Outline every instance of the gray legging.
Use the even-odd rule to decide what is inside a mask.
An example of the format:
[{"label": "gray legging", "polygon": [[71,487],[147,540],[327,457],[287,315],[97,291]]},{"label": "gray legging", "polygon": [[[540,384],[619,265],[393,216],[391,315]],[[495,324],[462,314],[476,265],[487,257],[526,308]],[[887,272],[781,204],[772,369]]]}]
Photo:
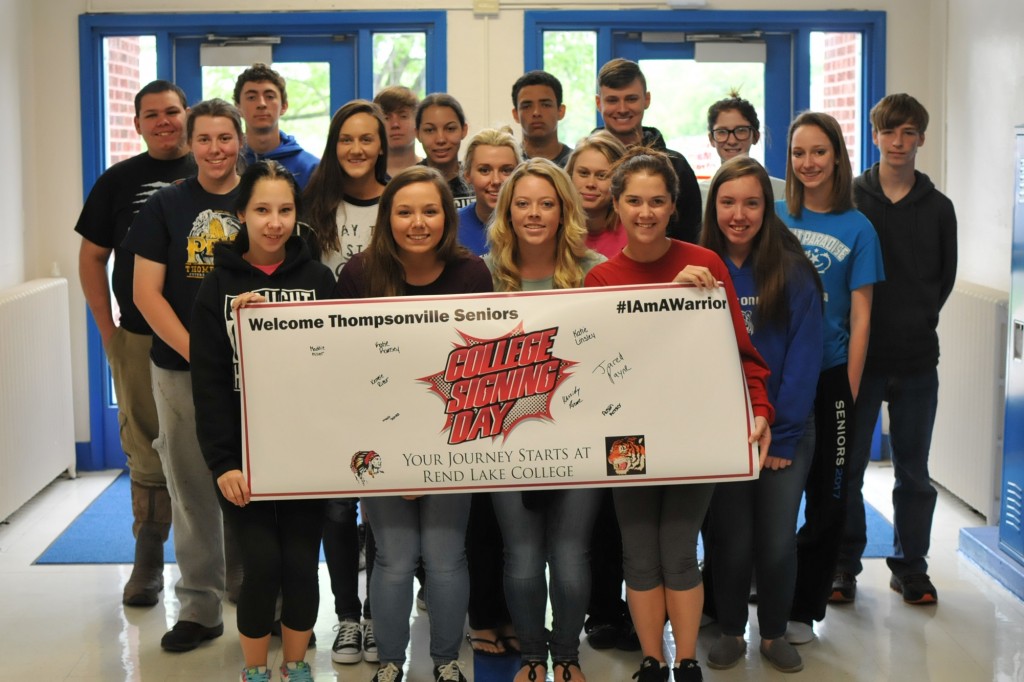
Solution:
[{"label": "gray legging", "polygon": [[663,584],[667,589],[682,591],[697,587],[702,580],[698,565],[696,547],[697,537],[714,490],[714,484],[689,484],[685,485],[636,487],[614,489],[613,494],[623,545],[623,564],[626,584],[630,589],[641,591],[653,589]]}]

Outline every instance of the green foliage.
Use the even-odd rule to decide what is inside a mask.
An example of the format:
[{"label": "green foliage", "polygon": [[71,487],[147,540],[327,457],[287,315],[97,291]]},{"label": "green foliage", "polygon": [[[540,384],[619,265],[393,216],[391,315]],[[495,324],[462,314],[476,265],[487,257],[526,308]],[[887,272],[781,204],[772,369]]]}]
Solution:
[{"label": "green foliage", "polygon": [[572,147],[579,139],[589,134],[596,124],[596,111],[594,98],[597,69],[596,59],[597,35],[595,31],[546,31],[544,35],[544,69],[558,78],[563,85],[563,101],[566,106],[566,115],[559,125],[559,138]]},{"label": "green foliage", "polygon": [[425,90],[426,64],[426,36],[422,33],[375,33],[373,38],[374,70],[374,93],[392,85],[402,85],[409,88],[421,98],[427,94]]}]

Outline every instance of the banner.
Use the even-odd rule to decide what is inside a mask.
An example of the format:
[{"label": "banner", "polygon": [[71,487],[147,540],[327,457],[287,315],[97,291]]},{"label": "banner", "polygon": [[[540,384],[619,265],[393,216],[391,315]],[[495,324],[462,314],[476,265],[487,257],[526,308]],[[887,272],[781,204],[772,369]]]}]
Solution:
[{"label": "banner", "polygon": [[237,324],[243,419],[243,465],[254,499],[419,494],[702,482],[756,478],[758,451],[747,442],[753,422],[725,291],[667,284],[534,292],[261,304],[240,309]]}]

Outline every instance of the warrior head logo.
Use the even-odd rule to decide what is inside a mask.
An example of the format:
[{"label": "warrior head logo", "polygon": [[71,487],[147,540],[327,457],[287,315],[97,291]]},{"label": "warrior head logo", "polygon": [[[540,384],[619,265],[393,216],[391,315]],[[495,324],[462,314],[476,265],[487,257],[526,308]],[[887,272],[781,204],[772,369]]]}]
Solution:
[{"label": "warrior head logo", "polygon": [[371,450],[369,451],[359,451],[352,456],[350,469],[361,484],[365,485],[367,476],[373,478],[382,473],[382,460],[379,454]]}]

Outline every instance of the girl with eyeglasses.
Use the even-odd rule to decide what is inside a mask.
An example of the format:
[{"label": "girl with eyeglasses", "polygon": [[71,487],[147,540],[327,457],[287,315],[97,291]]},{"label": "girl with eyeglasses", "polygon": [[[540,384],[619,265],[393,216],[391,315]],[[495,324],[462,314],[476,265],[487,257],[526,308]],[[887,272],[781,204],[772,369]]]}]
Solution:
[{"label": "girl with eyeglasses", "polygon": [[[737,90],[732,90],[727,98],[721,99],[710,106],[707,114],[709,143],[717,152],[722,163],[740,155],[749,155],[751,147],[759,142],[761,135],[759,128],[760,123],[755,107],[747,100],[740,97]],[[699,180],[702,202],[702,215],[706,208],[711,179]],[[780,178],[770,177],[773,192],[775,196],[781,197],[785,195],[785,181]]]}]

